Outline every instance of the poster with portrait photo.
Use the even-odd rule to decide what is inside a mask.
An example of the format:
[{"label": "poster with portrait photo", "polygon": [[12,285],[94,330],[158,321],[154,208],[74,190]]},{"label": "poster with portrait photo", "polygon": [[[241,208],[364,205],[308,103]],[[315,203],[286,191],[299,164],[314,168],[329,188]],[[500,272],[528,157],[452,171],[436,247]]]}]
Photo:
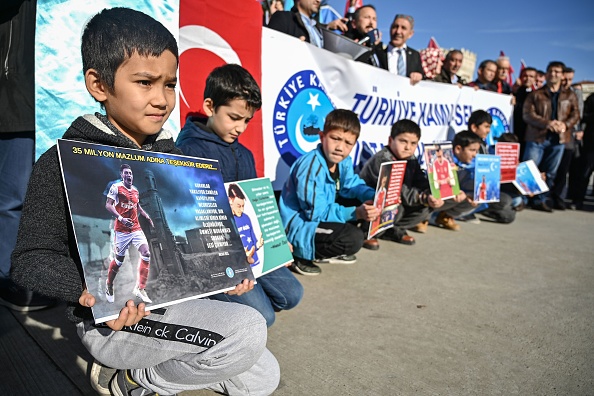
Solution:
[{"label": "poster with portrait photo", "polygon": [[369,227],[367,239],[370,239],[376,235],[394,226],[394,220],[398,212],[401,201],[401,192],[407,161],[392,161],[382,163],[378,176],[378,180],[374,200],[374,205],[380,214],[375,221],[371,222]]},{"label": "poster with portrait photo", "polygon": [[460,193],[460,189],[457,172],[457,167],[453,161],[454,156],[451,142],[439,143],[435,142],[424,146],[424,162],[426,166],[432,197],[444,200],[453,198]]},{"label": "poster with portrait photo", "polygon": [[225,183],[228,198],[237,230],[243,244],[246,256],[251,257],[251,268],[256,278],[275,270],[293,261],[291,250],[284,229],[270,179],[266,178],[259,178],[234,182]]},{"label": "poster with portrait photo", "polygon": [[170,154],[129,149],[58,139],[58,150],[64,184],[74,232],[87,288],[98,300],[92,309],[96,324],[115,318],[127,301],[144,302],[149,310],[233,289],[245,279],[254,279],[238,234],[236,230],[217,161]]},{"label": "poster with portrait photo", "polygon": [[482,203],[499,202],[500,198],[501,163],[501,158],[495,155],[477,154],[475,158],[474,191],[473,200],[477,203]]}]

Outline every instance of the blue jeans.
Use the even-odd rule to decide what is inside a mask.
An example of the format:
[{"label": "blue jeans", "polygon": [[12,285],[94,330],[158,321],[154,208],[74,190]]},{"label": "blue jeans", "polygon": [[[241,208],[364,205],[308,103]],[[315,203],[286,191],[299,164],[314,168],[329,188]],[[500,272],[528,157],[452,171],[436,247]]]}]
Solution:
[{"label": "blue jeans", "polygon": [[297,279],[287,267],[282,267],[258,278],[253,290],[239,296],[220,293],[209,297],[212,299],[228,302],[233,302],[249,306],[259,311],[265,319],[268,327],[272,326],[275,320],[275,311],[286,310],[293,308],[301,301],[303,294],[303,287]]},{"label": "blue jeans", "polygon": [[[548,137],[543,143],[533,142],[526,142],[526,144],[523,161],[533,160],[540,170],[546,174],[546,182],[550,189],[553,184],[557,170],[562,158],[565,145],[558,143],[558,138],[552,137]],[[548,192],[534,196],[533,200],[535,204],[539,204],[545,201],[549,194]]]},{"label": "blue jeans", "polygon": [[35,145],[34,132],[16,132],[14,133],[0,133],[0,261],[0,279],[9,277],[10,267],[10,256],[15,247],[19,222],[28,182],[33,166]]}]

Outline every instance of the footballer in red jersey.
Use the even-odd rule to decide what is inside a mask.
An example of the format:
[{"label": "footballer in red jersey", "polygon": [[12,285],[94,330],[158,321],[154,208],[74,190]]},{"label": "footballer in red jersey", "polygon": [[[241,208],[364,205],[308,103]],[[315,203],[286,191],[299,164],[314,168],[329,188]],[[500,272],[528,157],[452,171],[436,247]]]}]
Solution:
[{"label": "footballer in red jersey", "polygon": [[137,218],[139,213],[147,219],[154,228],[154,225],[150,217],[141,207],[139,201],[139,190],[133,186],[133,173],[129,165],[123,163],[120,168],[121,181],[112,184],[108,192],[105,206],[108,211],[116,217],[115,226],[114,248],[115,258],[110,262],[106,284],[106,298],[109,303],[114,303],[114,290],[113,286],[114,280],[124,260],[127,251],[132,243],[140,252],[140,261],[138,267],[138,275],[136,284],[133,290],[134,295],[146,303],[152,303],[145,290],[150,264],[150,249],[146,238]]}]

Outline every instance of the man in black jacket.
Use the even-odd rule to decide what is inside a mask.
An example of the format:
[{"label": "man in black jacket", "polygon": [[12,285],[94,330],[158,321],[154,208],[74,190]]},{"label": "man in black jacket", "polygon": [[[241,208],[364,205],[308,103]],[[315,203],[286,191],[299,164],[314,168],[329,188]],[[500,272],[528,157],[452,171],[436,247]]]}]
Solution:
[{"label": "man in black jacket", "polygon": [[419,52],[407,46],[406,43],[414,34],[414,18],[408,15],[398,14],[395,17],[390,29],[391,41],[386,50],[381,52],[380,63],[381,67],[393,73],[404,76],[409,77],[412,85],[422,80],[424,76]]}]

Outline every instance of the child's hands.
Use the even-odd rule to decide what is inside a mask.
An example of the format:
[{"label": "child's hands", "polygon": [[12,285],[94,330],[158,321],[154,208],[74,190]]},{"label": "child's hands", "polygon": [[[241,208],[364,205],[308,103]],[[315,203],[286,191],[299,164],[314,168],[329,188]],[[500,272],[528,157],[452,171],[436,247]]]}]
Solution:
[{"label": "child's hands", "polygon": [[427,198],[427,203],[429,207],[434,208],[438,208],[442,206],[443,206],[444,202],[442,199],[438,199],[431,195],[428,195]]},{"label": "child's hands", "polygon": [[471,198],[472,197],[467,196],[466,199],[466,201],[470,203],[472,207],[473,206],[474,207],[478,206],[478,203]]},{"label": "child's hands", "polygon": [[464,191],[462,191],[452,199],[456,202],[459,203],[465,200],[466,200],[467,197]]},{"label": "child's hands", "polygon": [[363,203],[363,204],[356,208],[356,218],[359,220],[364,220],[370,222],[374,221],[379,215],[379,211],[377,209],[373,204],[373,201],[370,200]]},{"label": "child's hands", "polygon": [[[119,318],[105,322],[107,326],[116,331],[120,330],[125,326],[131,326],[139,322],[144,317],[149,315],[151,311],[145,311],[145,303],[140,303],[137,307],[133,300],[129,300],[124,308],[120,311]],[[85,289],[79,298],[79,304],[86,307],[91,307],[95,305],[96,301],[95,297]]]},{"label": "child's hands", "polygon": [[244,279],[242,283],[238,284],[235,288],[235,289],[225,292],[226,294],[233,295],[241,295],[244,293],[251,291],[254,287],[254,281],[252,280]]}]

